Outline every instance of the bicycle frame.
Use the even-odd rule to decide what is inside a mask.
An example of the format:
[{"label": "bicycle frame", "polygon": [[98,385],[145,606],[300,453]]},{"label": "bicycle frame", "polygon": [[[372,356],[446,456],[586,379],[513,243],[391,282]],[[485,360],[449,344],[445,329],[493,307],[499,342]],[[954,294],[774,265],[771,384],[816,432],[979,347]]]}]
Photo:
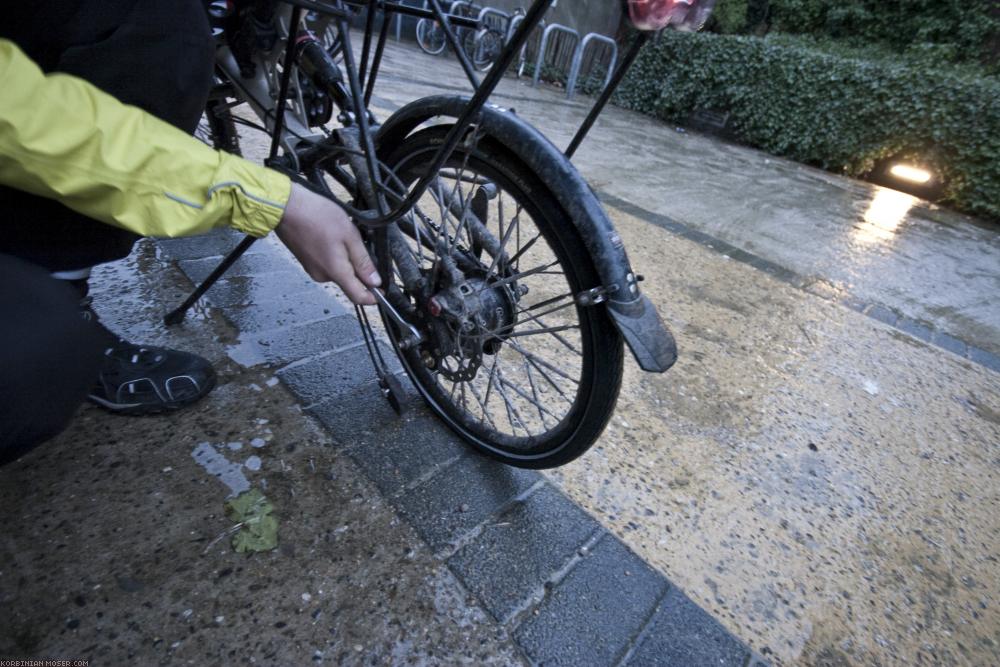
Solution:
[{"label": "bicycle frame", "polygon": [[[543,17],[551,0],[534,0],[485,78],[480,82],[451,25],[477,26],[477,19],[450,16],[443,11],[439,0],[429,0],[430,10],[377,0],[341,0],[335,5],[317,0],[282,0],[289,19],[283,24],[282,48],[274,48],[258,69],[276,72],[279,54],[283,54],[281,77],[277,82],[261,70],[250,80],[244,79],[228,48],[220,48],[219,63],[228,78],[264,122],[273,137],[267,165],[284,172],[294,180],[337,200],[367,235],[383,241],[388,227],[412,210],[473,124],[489,127],[497,138],[507,137],[506,145],[533,145],[531,168],[562,181],[554,192],[572,223],[583,237],[602,283],[578,296],[580,305],[606,303],[611,317],[643,370],[665,372],[676,360],[676,345],[647,297],[641,295],[621,240],[582,178],[545,139],[513,116],[485,107],[486,102]],[[392,116],[391,128],[379,126],[366,107],[377,78],[387,35],[387,27],[394,12],[438,21],[474,89],[471,99],[430,98],[412,103]],[[302,90],[291,82],[301,37],[298,32],[306,9],[335,25],[348,81],[334,97],[342,127],[328,136],[311,131],[303,112]],[[374,127],[396,138],[439,114],[454,120],[424,174],[402,195],[383,188]],[[302,178],[303,165],[337,153],[349,159],[357,190],[366,195],[362,199],[373,208],[359,209],[334,197],[329,188]],[[255,240],[247,236],[180,307],[165,316],[167,325],[181,321],[186,311]],[[351,8],[367,7],[368,15],[360,63],[355,60],[350,35]],[[610,96],[609,85],[567,151],[572,153]],[[616,73],[613,81],[616,85],[646,39],[639,39]],[[375,50],[371,56],[375,12],[386,12]],[[382,275],[391,275],[388,255],[374,258]],[[341,79],[339,67],[323,49],[336,79]],[[273,105],[268,102],[276,82],[280,91]],[[386,192],[391,192],[392,202],[387,201]]]},{"label": "bicycle frame", "polygon": [[[546,12],[550,0],[536,0],[524,17],[492,69],[481,82],[452,28],[452,24],[476,29],[478,19],[449,15],[443,10],[439,0],[429,0],[430,9],[377,0],[338,0],[337,5],[319,0],[281,0],[286,21],[279,23],[283,48],[274,47],[269,54],[254,53],[257,66],[252,79],[244,79],[229,46],[222,46],[217,53],[217,64],[245,102],[249,104],[273,138],[266,164],[308,187],[316,188],[299,176],[302,157],[308,159],[310,150],[324,152],[340,147],[337,138],[331,139],[308,128],[299,87],[291,88],[292,73],[296,70],[294,38],[306,10],[317,13],[323,27],[333,21],[342,48],[349,85],[349,104],[338,102],[345,127],[356,130],[358,146],[365,156],[368,187],[375,192],[382,192],[373,134],[367,105],[376,82],[387,37],[389,19],[396,13],[438,21],[475,92],[449,133],[428,172],[392,210],[388,210],[382,197],[377,198],[378,208],[373,210],[356,209],[347,202],[338,201],[362,227],[373,229],[387,226],[409,211],[431,183],[434,173],[443,165],[501,80],[505,72]],[[187,311],[256,240],[248,235],[182,304],[164,317],[167,325],[179,323]],[[353,14],[350,8],[368,8],[360,66],[355,61],[350,39],[350,24]],[[374,55],[370,58],[375,15],[380,9],[384,16]],[[273,77],[283,53],[281,78],[277,82]],[[286,112],[290,96],[295,96],[291,115]],[[276,100],[271,94],[276,86],[279,92]],[[285,155],[279,156],[279,147],[285,147]]]}]

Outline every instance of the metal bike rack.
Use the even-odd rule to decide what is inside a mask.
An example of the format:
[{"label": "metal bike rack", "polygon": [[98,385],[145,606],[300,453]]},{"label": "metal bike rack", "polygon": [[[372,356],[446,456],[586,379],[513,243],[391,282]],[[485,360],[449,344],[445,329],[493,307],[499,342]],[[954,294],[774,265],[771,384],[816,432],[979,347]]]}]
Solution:
[{"label": "metal bike rack", "polygon": [[[536,52],[546,25],[542,19],[520,51],[515,76],[519,77],[523,75],[526,63],[531,59],[537,56]],[[523,15],[515,14],[510,21],[505,39],[505,44],[509,42],[517,28],[523,20]]]},{"label": "metal bike rack", "polygon": [[535,88],[538,84],[541,72],[546,56],[546,52],[551,36],[556,33],[564,33],[575,39],[574,42],[573,53],[569,60],[573,62],[577,57],[580,46],[580,37],[577,31],[564,25],[555,23],[547,26],[543,33],[533,74],[532,85]]},{"label": "metal bike rack", "polygon": [[512,35],[517,26],[523,19],[523,15],[516,15],[511,18],[508,27],[505,37],[505,44],[510,41]]},{"label": "metal bike rack", "polygon": [[[611,80],[617,60],[617,44],[612,38],[596,33],[589,33],[583,39],[580,46],[575,53],[567,83],[567,99],[571,99],[574,95],[577,81],[588,45],[593,42],[608,45],[610,49],[610,58],[607,68],[602,89],[606,87]],[[599,61],[595,59],[590,68],[591,70]]]},{"label": "metal bike rack", "polygon": [[495,28],[504,34],[506,42],[506,37],[510,32],[504,28],[510,23],[510,14],[492,7],[485,7],[480,11],[477,19],[480,27],[486,26]]},{"label": "metal bike rack", "polygon": [[448,15],[465,15],[464,13],[460,13],[459,9],[464,11],[464,8],[470,8],[472,3],[466,0],[457,0],[451,4],[447,11]]}]

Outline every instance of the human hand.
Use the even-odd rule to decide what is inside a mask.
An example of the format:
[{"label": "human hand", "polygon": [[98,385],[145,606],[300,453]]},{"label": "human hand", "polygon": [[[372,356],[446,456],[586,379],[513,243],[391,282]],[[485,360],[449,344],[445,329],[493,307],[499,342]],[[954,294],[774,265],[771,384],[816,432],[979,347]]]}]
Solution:
[{"label": "human hand", "polygon": [[357,230],[343,210],[332,201],[294,182],[283,216],[275,231],[279,238],[295,256],[309,275],[318,282],[334,281],[355,304],[372,305],[376,301],[367,287],[380,287],[381,280]]}]

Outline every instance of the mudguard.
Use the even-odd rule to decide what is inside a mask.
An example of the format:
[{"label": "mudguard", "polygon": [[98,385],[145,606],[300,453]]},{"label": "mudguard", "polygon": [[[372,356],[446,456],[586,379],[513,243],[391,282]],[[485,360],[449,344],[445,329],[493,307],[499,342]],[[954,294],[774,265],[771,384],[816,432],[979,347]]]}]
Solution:
[{"label": "mudguard", "polygon": [[[588,291],[582,298],[606,303],[608,312],[643,371],[664,372],[677,360],[676,344],[650,300],[642,294],[621,240],[590,187],[563,154],[543,135],[511,111],[492,105],[485,105],[473,123],[483,132],[506,146],[547,183],[581,236],[603,283]],[[456,119],[467,105],[469,99],[458,96],[432,96],[415,101],[399,109],[379,129],[376,141],[377,146],[395,146],[426,121],[440,117]]]}]

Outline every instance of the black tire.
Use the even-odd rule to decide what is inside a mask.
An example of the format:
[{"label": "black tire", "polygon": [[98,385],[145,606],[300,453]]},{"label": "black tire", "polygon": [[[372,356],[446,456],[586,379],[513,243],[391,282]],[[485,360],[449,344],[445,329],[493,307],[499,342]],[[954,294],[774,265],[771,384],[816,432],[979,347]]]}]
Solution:
[{"label": "black tire", "polygon": [[[574,295],[601,283],[581,238],[546,183],[510,150],[488,138],[471,145],[463,141],[439,173],[441,186],[449,176],[460,190],[464,179],[471,179],[467,195],[442,194],[444,187],[433,188],[421,200],[415,213],[402,222],[395,241],[376,243],[376,256],[392,255],[393,273],[389,296],[427,334],[425,344],[401,351],[398,331],[389,319],[384,322],[405,370],[431,409],[467,442],[486,455],[513,466],[538,469],[559,466],[579,457],[596,441],[613,413],[623,373],[623,341],[603,306],[580,307]],[[495,240],[507,239],[509,251],[486,251],[470,231],[464,240],[462,225],[455,223],[456,234],[437,236],[456,249],[450,252],[464,268],[466,295],[478,275],[476,298],[490,305],[477,312],[497,316],[487,334],[463,334],[456,325],[445,338],[433,338],[429,328],[446,325],[430,323],[429,305],[417,303],[422,298],[402,293],[399,263],[399,239],[406,242],[410,256],[431,252],[436,244],[425,239],[434,226],[428,223],[422,238],[412,226],[436,214],[447,230],[448,207],[460,200],[480,219],[503,230],[502,220],[509,217],[505,235],[493,234]],[[397,190],[411,185],[426,172],[448,129],[439,125],[413,134],[382,160],[395,177]],[[459,347],[455,362],[430,353],[435,340]],[[468,372],[475,365],[475,377],[457,382],[444,375]],[[493,193],[494,209],[482,208],[484,193]],[[530,387],[511,385],[526,377]],[[490,406],[492,389],[501,396]],[[421,257],[426,268],[437,260]]]},{"label": "black tire", "polygon": [[439,55],[445,50],[446,42],[444,31],[436,21],[422,17],[417,23],[416,28],[416,37],[419,47],[425,52],[431,55]]},{"label": "black tire", "polygon": [[225,86],[218,79],[210,94],[203,117],[195,133],[196,137],[215,148],[237,155],[241,155],[238,132],[225,95]]}]

